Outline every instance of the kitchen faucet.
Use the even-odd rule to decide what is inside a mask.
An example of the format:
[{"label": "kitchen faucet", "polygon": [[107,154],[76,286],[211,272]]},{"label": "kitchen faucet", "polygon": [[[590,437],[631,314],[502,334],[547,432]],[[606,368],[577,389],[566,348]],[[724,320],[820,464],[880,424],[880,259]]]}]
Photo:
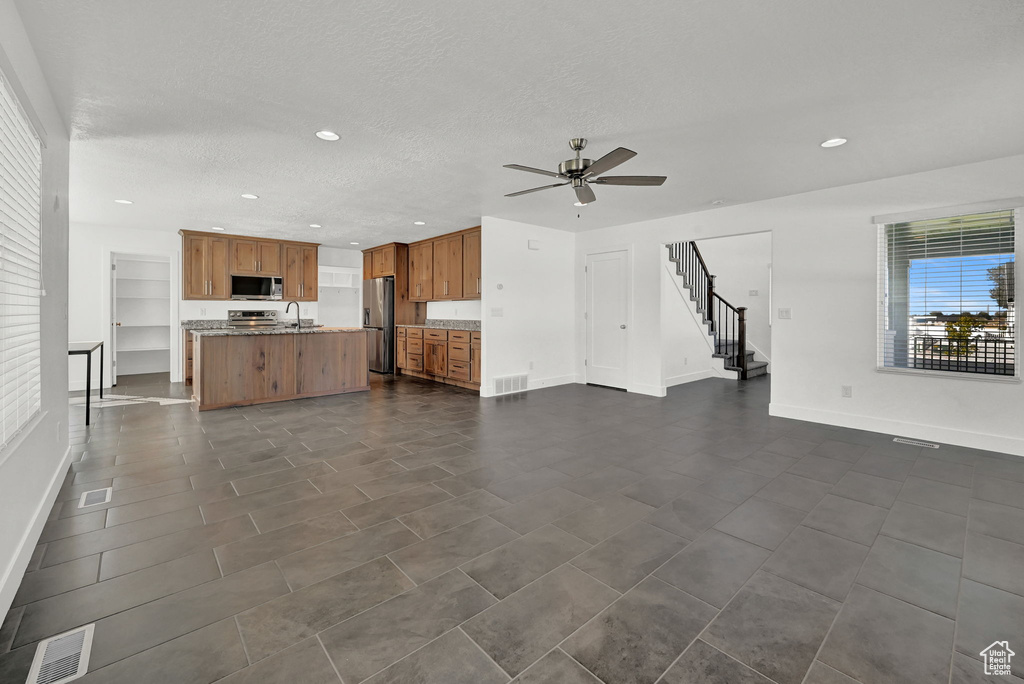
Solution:
[{"label": "kitchen faucet", "polygon": [[290,310],[293,303],[296,307],[296,312],[297,316],[296,327],[297,330],[301,329],[300,306],[297,301],[290,301],[286,307],[286,315]]}]

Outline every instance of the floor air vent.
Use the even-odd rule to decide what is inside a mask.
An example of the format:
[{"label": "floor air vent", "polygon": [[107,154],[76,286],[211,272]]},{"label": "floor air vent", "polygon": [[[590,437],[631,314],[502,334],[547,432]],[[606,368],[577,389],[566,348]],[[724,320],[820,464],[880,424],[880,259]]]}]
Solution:
[{"label": "floor air vent", "polygon": [[34,660],[26,684],[61,684],[80,678],[87,672],[93,636],[94,625],[90,624],[72,631],[41,641],[37,648]]},{"label": "floor air vent", "polygon": [[88,491],[82,494],[78,507],[81,508],[103,504],[111,502],[112,488],[107,486],[107,488]]},{"label": "floor air vent", "polygon": [[528,374],[521,374],[515,375],[499,377],[494,379],[494,395],[500,395],[509,394],[526,391],[528,382]]},{"label": "floor air vent", "polygon": [[933,449],[937,449],[941,446],[939,444],[897,437],[893,439],[893,442],[914,446],[929,448]]}]

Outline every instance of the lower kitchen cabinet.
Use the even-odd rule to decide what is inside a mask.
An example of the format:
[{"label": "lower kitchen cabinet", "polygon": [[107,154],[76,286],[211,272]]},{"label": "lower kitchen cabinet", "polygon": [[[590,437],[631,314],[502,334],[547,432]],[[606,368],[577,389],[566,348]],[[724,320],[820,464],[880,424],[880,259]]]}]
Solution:
[{"label": "lower kitchen cabinet", "polygon": [[480,332],[397,326],[397,358],[396,367],[405,374],[472,389],[480,389]]}]

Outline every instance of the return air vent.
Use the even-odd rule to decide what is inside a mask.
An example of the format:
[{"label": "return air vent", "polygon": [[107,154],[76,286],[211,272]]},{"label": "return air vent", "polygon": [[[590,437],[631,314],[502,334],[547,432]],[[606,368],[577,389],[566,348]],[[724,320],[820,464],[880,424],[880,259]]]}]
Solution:
[{"label": "return air vent", "polygon": [[79,678],[87,673],[95,624],[90,624],[75,630],[41,641],[38,645],[26,684],[62,684]]},{"label": "return air vent", "polygon": [[495,396],[522,392],[527,390],[528,378],[528,374],[513,375],[500,377],[494,379],[494,392]]},{"label": "return air vent", "polygon": [[92,506],[108,503],[111,501],[112,490],[111,486],[106,488],[88,491],[82,494],[78,508],[82,508]]},{"label": "return air vent", "polygon": [[898,437],[893,439],[894,442],[913,446],[935,449],[941,448],[939,444],[903,438]]}]

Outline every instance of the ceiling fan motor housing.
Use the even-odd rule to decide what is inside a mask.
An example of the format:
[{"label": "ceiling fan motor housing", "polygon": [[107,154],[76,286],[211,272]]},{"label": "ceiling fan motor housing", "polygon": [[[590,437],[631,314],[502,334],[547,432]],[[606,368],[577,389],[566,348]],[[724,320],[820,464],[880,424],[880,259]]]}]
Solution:
[{"label": "ceiling fan motor housing", "polygon": [[559,174],[570,177],[583,175],[593,162],[591,159],[583,159],[577,158],[564,161],[559,165]]}]

